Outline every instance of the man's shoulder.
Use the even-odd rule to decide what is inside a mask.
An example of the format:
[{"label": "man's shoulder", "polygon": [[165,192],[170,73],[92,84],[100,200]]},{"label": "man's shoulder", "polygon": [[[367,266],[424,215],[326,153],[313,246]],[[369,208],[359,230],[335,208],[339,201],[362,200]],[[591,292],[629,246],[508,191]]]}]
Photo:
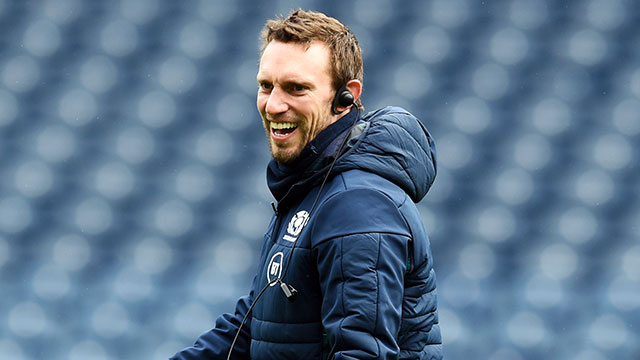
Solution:
[{"label": "man's shoulder", "polygon": [[325,198],[320,202],[311,226],[312,237],[316,243],[323,240],[351,234],[366,233],[393,233],[409,236],[410,232],[400,208],[405,201],[412,202],[401,189],[382,177],[359,170],[352,170],[339,175],[340,179],[335,179]]},{"label": "man's shoulder", "polygon": [[388,179],[373,172],[366,171],[366,170],[355,169],[353,170],[345,171],[338,176],[340,182],[339,186],[336,190],[335,196],[345,192],[361,189],[378,192],[384,195],[397,206],[399,206],[407,200],[408,196],[402,188]]}]

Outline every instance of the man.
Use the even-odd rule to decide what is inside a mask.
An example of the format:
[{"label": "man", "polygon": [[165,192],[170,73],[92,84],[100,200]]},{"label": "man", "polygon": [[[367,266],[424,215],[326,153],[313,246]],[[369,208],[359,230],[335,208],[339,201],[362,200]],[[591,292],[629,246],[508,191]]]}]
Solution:
[{"label": "man", "polygon": [[273,158],[267,169],[268,184],[278,204],[266,233],[258,270],[249,296],[239,299],[234,315],[226,314],[217,319],[215,328],[201,336],[193,346],[176,354],[172,359],[226,359],[230,351],[233,359],[442,359],[441,339],[436,308],[436,286],[429,241],[415,204],[425,196],[436,175],[435,148],[430,136],[418,120],[401,108],[389,107],[361,116],[363,69],[360,48],[354,35],[341,23],[320,13],[296,10],[286,18],[267,21],[262,35],[264,42],[257,80],[259,85],[257,100]]}]

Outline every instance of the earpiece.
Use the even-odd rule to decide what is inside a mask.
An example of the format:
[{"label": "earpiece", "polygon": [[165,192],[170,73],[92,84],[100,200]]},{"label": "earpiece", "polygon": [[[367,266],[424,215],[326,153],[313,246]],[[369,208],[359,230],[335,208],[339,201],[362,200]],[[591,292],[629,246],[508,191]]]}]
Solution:
[{"label": "earpiece", "polygon": [[341,112],[337,111],[338,106],[342,107],[346,107],[350,105],[354,104],[354,97],[347,89],[345,84],[337,91],[332,104],[332,113],[338,116]]}]

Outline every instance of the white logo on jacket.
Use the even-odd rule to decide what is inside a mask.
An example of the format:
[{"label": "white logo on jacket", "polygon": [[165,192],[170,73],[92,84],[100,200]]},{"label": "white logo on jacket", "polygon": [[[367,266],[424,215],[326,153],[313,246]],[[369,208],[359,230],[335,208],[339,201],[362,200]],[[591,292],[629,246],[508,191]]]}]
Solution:
[{"label": "white logo on jacket", "polygon": [[307,222],[309,217],[309,212],[303,210],[296,213],[293,217],[288,225],[287,229],[287,233],[283,237],[284,240],[292,242],[296,241],[298,236]]},{"label": "white logo on jacket", "polygon": [[276,252],[272,257],[268,265],[266,273],[267,279],[270,286],[274,286],[278,283],[274,281],[272,284],[271,282],[273,280],[278,279],[281,277],[283,265],[283,252]]}]

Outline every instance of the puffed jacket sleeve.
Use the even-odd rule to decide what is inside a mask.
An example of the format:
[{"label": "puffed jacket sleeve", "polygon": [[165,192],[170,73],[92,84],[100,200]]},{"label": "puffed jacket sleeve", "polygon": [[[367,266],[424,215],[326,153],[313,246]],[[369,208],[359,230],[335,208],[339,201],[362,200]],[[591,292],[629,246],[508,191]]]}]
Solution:
[{"label": "puffed jacket sleeve", "polygon": [[343,192],[326,201],[318,210],[312,231],[316,263],[323,295],[322,308],[322,322],[334,359],[397,359],[399,354],[398,338],[402,317],[404,278],[409,258],[409,245],[411,238],[407,225],[394,202],[383,193],[370,189],[356,189]]},{"label": "puffed jacket sleeve", "polygon": [[[253,300],[254,293],[253,289],[248,296],[241,297],[237,302],[234,314],[224,314],[217,318],[214,328],[201,335],[193,345],[180,351],[170,358],[170,360],[225,360],[237,331]],[[234,346],[231,359],[248,359],[249,355],[251,339],[250,333],[251,315],[249,315],[243,326],[240,334]],[[253,282],[255,286],[255,277]]]}]

